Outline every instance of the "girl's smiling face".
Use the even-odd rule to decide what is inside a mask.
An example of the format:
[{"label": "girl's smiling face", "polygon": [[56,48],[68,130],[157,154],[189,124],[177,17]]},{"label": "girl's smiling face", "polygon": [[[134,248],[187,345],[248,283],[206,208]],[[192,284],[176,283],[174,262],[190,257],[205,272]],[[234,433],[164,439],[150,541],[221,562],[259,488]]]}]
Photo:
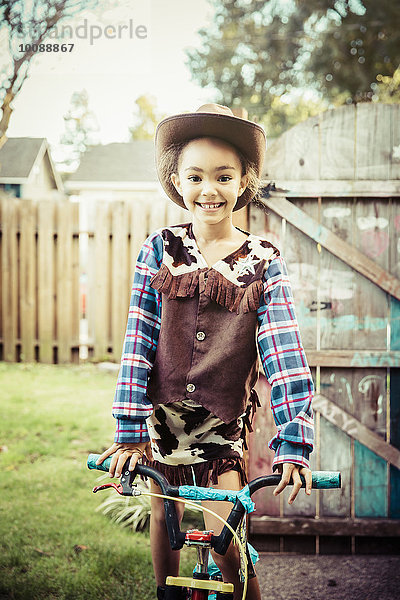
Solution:
[{"label": "girl's smiling face", "polygon": [[244,191],[246,187],[246,176],[242,176],[242,165],[238,155],[232,146],[217,138],[199,138],[190,141],[184,148],[179,158],[178,173],[171,174],[171,180],[178,192],[182,197],[186,207],[195,217],[206,223],[216,223],[231,215],[238,198]]}]

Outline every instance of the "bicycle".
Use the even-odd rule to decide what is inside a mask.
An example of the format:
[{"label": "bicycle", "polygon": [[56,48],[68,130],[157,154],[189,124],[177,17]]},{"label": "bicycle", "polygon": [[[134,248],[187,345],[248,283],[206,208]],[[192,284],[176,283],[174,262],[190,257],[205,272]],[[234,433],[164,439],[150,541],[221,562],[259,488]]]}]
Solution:
[{"label": "bicycle", "polygon": [[[210,579],[208,571],[208,557],[210,549],[224,556],[234,536],[238,543],[244,569],[244,580],[243,599],[246,594],[248,566],[248,551],[243,549],[243,542],[239,539],[237,531],[246,513],[255,509],[251,496],[254,492],[264,487],[278,485],[282,475],[276,474],[260,477],[251,481],[240,491],[225,490],[192,486],[171,486],[165,476],[150,466],[138,464],[133,472],[128,470],[128,459],[123,470],[119,483],[112,482],[97,486],[93,489],[94,493],[104,489],[114,488],[119,494],[126,496],[137,496],[144,493],[136,488],[134,482],[137,475],[149,477],[161,488],[162,494],[145,493],[146,495],[163,497],[167,531],[172,550],[180,550],[184,545],[197,547],[197,563],[192,577],[167,577],[165,600],[181,600],[185,597],[192,600],[208,600],[210,592],[216,593],[216,600],[233,600],[233,584]],[[210,512],[225,524],[218,537],[211,531],[190,530],[181,532],[174,501],[180,501],[194,506],[201,510]],[[315,471],[312,475],[312,489],[324,489],[341,488],[341,472]],[[226,521],[205,507],[200,507],[194,502],[204,500],[231,501],[234,505]],[[88,468],[109,472],[111,457],[107,458],[102,464],[96,465],[99,454],[90,454],[87,461]],[[303,487],[306,486],[302,476]]]}]

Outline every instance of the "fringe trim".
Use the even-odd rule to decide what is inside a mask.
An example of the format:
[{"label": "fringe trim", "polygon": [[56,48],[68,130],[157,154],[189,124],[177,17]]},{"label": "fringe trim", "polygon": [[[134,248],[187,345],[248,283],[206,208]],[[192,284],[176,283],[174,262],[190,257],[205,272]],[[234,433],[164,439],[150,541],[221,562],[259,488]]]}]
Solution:
[{"label": "fringe trim", "polygon": [[[168,480],[170,484],[175,486],[186,485],[196,485],[202,487],[207,487],[212,484],[217,484],[219,475],[232,470],[238,471],[241,485],[244,486],[248,483],[245,466],[244,459],[240,457],[219,458],[213,460],[190,464],[170,465],[154,460],[152,461],[143,456],[142,463],[153,467],[162,473]],[[194,471],[195,483],[193,478]]]},{"label": "fringe trim", "polygon": [[[231,312],[241,313],[245,313],[256,310],[259,306],[260,302],[260,298],[263,291],[263,283],[261,279],[256,280],[246,287],[239,287],[228,280],[220,273],[214,269],[210,269],[207,275],[204,293],[213,300],[226,308]],[[151,278],[150,284],[153,288],[167,295],[169,299],[174,299],[178,297],[193,297],[199,282],[200,269],[180,275],[172,275],[167,266],[163,263],[158,272]]]},{"label": "fringe trim", "polygon": [[263,290],[263,283],[261,279],[256,280],[246,287],[240,287],[227,280],[223,275],[212,268],[209,272],[204,293],[219,304],[225,307],[232,312],[241,313],[245,313],[256,310],[259,306],[260,302],[260,297]]},{"label": "fringe trim", "polygon": [[256,413],[257,407],[262,407],[257,393],[253,388],[250,395],[250,402],[243,417],[243,427],[241,435],[243,442],[243,446],[245,450],[248,450],[247,439],[247,431],[250,433],[254,431],[252,425],[255,413]]},{"label": "fringe trim", "polygon": [[158,272],[150,279],[150,286],[162,293],[167,294],[169,299],[174,299],[178,297],[184,297],[188,296],[193,297],[198,284],[200,271],[198,269],[194,271],[180,275],[173,276],[166,265],[163,262]]}]

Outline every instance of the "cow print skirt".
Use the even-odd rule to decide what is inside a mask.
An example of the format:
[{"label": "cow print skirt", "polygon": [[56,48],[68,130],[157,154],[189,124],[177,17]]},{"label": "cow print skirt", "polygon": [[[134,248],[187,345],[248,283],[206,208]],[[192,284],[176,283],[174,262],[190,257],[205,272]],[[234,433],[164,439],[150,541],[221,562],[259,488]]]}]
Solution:
[{"label": "cow print skirt", "polygon": [[155,408],[152,415],[147,419],[147,425],[151,441],[153,460],[143,459],[146,463],[156,468],[165,475],[172,485],[196,485],[204,487],[218,482],[218,476],[231,470],[239,472],[240,482],[243,487],[247,482],[243,457],[243,442],[242,438],[243,426],[242,417],[226,424],[201,405],[188,399],[178,402],[160,405]]}]

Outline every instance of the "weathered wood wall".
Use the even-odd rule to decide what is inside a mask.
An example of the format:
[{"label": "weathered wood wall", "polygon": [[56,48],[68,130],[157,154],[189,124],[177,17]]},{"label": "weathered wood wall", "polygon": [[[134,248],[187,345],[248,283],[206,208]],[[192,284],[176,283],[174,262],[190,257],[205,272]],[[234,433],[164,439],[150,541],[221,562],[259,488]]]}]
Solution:
[{"label": "weathered wood wall", "polygon": [[[291,506],[283,499],[267,498],[264,512],[259,511],[251,520],[252,531],[279,535],[301,533],[315,536],[316,545],[327,536],[346,535],[346,527],[332,528],[332,519],[342,518],[346,526],[352,549],[356,549],[358,536],[397,536],[400,532],[400,425],[400,106],[360,105],[330,111],[294,127],[280,138],[267,153],[266,172],[279,190],[264,199],[265,210],[251,206],[251,232],[264,235],[277,245],[286,260],[293,289],[301,335],[316,386],[315,412],[316,452],[312,454],[311,468],[342,471],[342,490],[317,492],[310,498],[303,496]],[[272,437],[275,429],[266,416],[264,407],[255,420],[255,432],[250,451],[251,477],[269,467],[270,457],[266,458],[266,441]],[[259,383],[261,395],[268,397],[268,385],[264,379]],[[285,520],[295,517],[298,527],[290,529]],[[386,525],[377,528],[376,519],[384,518]],[[283,519],[277,520],[266,515],[280,515]]]}]

